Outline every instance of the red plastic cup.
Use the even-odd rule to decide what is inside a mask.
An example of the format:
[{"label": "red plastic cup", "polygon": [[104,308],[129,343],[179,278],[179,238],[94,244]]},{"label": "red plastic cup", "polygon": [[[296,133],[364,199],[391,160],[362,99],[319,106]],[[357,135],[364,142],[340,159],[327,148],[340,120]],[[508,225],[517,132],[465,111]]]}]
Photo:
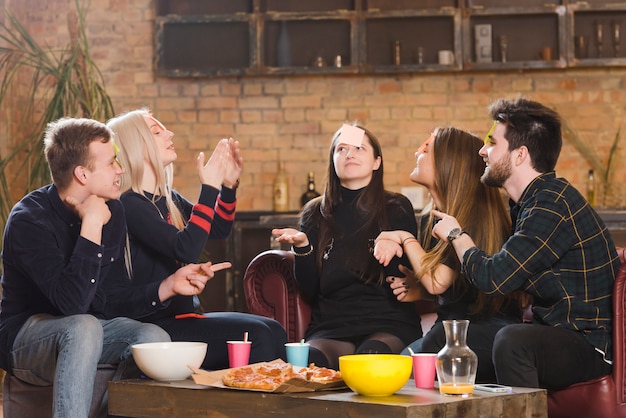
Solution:
[{"label": "red plastic cup", "polygon": [[249,364],[249,360],[251,345],[251,341],[227,341],[228,354],[229,358],[229,365],[231,368],[244,366]]},{"label": "red plastic cup", "polygon": [[413,363],[413,375],[416,387],[418,388],[429,389],[434,388],[434,384],[436,372],[436,364],[437,354],[433,353],[416,353],[412,355]]}]

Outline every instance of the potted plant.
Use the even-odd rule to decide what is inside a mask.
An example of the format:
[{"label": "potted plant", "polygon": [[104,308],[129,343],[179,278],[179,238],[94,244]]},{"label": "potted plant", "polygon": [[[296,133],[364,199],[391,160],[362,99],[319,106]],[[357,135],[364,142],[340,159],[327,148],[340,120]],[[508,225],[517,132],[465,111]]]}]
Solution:
[{"label": "potted plant", "polygon": [[104,87],[103,76],[90,56],[85,30],[86,9],[81,0],[75,0],[76,9],[68,13],[69,44],[63,48],[55,49],[41,47],[22,23],[9,10],[5,10],[5,19],[0,22],[0,109],[4,110],[0,117],[4,126],[0,131],[0,224],[3,229],[14,202],[27,192],[50,182],[49,172],[43,153],[43,134],[48,123],[64,116],[83,117],[105,120],[114,115],[113,105]]},{"label": "potted plant", "polygon": [[593,171],[594,175],[595,202],[589,202],[596,206],[604,208],[620,208],[624,206],[626,196],[623,195],[625,190],[621,182],[614,182],[614,173],[619,160],[621,132],[621,128],[618,128],[613,139],[607,158],[605,163],[596,153],[593,148],[589,147],[576,131],[571,128],[564,118],[561,122],[564,136],[569,139],[574,146],[589,163]]}]

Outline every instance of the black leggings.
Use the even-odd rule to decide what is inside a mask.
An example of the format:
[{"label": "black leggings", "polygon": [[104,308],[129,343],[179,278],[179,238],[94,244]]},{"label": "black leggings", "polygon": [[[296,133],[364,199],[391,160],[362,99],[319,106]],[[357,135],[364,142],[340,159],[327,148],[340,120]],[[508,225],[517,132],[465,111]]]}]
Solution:
[{"label": "black leggings", "polygon": [[214,370],[228,368],[228,356],[226,340],[242,340],[245,332],[248,332],[248,338],[252,343],[249,363],[275,360],[279,358],[286,360],[285,349],[284,345],[287,341],[287,335],[280,323],[272,319],[261,316],[236,312],[216,312],[204,314],[205,318],[194,318],[178,319],[170,318],[159,320],[157,324],[167,331],[173,341],[198,341],[208,343],[208,351],[201,368],[208,370]]},{"label": "black leggings", "polygon": [[327,367],[335,370],[339,370],[338,359],[341,355],[357,354],[373,354],[377,353],[384,354],[400,353],[405,345],[403,341],[394,335],[386,333],[376,333],[358,339],[344,340],[321,338],[306,341],[310,344],[309,362],[321,367]]}]

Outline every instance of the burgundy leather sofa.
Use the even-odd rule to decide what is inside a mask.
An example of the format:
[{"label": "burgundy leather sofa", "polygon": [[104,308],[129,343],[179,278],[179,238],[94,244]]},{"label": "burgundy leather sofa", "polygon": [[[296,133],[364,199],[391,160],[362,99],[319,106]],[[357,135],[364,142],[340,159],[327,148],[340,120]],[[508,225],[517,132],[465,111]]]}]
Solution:
[{"label": "burgundy leather sofa", "polygon": [[[293,271],[294,255],[288,251],[280,250],[268,250],[258,255],[251,261],[246,270],[243,281],[245,298],[250,312],[275,319],[283,325],[287,333],[289,341],[296,342],[301,340],[304,336],[310,320],[310,305],[298,291]],[[424,300],[416,302],[416,308],[422,319],[422,327],[425,333],[429,330],[436,318],[434,302]]]},{"label": "burgundy leather sofa", "polygon": [[589,381],[579,383],[558,391],[549,391],[548,402],[549,418],[570,418],[574,417],[589,418],[609,418],[613,417],[626,418],[626,384],[624,380],[626,365],[625,361],[626,357],[625,348],[626,331],[624,321],[626,306],[626,291],[625,287],[626,277],[626,248],[617,248],[622,264],[619,269],[614,286],[613,301],[613,374]]},{"label": "burgundy leather sofa", "polygon": [[[624,378],[626,365],[624,316],[625,310],[626,248],[617,248],[622,262],[615,284],[613,299],[614,309],[614,359],[612,375],[605,376],[591,381],[579,383],[559,391],[548,391],[548,417],[553,418],[626,418],[626,385]],[[244,290],[249,312],[276,319],[285,327],[289,341],[298,341],[303,338],[310,319],[310,308],[308,303],[298,292],[293,270],[294,257],[290,252],[282,250],[268,250],[256,256],[249,264],[244,276]],[[427,331],[434,320],[434,304],[426,303],[416,307],[422,315],[422,327]]]}]

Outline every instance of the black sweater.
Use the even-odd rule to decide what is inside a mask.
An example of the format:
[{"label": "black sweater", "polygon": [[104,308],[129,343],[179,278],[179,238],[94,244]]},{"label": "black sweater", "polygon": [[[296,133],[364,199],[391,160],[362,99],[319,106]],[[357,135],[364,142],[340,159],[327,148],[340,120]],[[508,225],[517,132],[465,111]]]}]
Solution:
[{"label": "black sweater", "polygon": [[218,239],[225,238],[229,235],[234,219],[236,202],[234,189],[222,188],[221,193],[211,186],[202,186],[198,204],[193,205],[174,190],[173,197],[175,202],[188,222],[182,231],[170,224],[165,198],[159,196],[153,204],[151,194],[147,194],[148,198],[132,191],[125,192],[121,197],[125,210],[130,240],[132,267],[132,279],[131,298],[135,303],[127,305],[125,309],[114,314],[138,318],[144,321],[155,322],[160,318],[172,317],[178,314],[194,312],[193,297],[178,295],[161,304],[158,298],[158,288],[160,283],[184,264],[197,262],[208,239]]},{"label": "black sweater", "polygon": [[[335,213],[336,223],[342,226],[343,232],[333,237],[332,250],[329,244],[324,244],[322,248],[318,248],[317,242],[319,234],[319,217],[314,217],[311,222],[301,224],[300,229],[305,232],[314,247],[312,255],[295,257],[295,271],[297,281],[302,291],[312,302],[312,318],[307,334],[307,338],[356,339],[377,332],[386,332],[396,335],[407,344],[421,337],[420,317],[416,312],[414,303],[399,302],[387,283],[366,282],[359,277],[359,272],[364,266],[346,261],[352,259],[351,254],[359,246],[370,246],[380,231],[373,232],[367,237],[353,233],[363,224],[363,219],[359,216],[354,204],[362,190],[354,191],[342,188],[343,202]],[[387,193],[387,215],[389,230],[405,230],[415,235],[417,229],[414,212],[410,201],[402,195]],[[397,268],[400,261],[396,258],[384,271],[384,276],[399,275]],[[328,258],[322,262],[321,274],[317,274],[316,259],[318,251],[328,251]],[[403,265],[410,266],[407,260],[402,260]]]}]

